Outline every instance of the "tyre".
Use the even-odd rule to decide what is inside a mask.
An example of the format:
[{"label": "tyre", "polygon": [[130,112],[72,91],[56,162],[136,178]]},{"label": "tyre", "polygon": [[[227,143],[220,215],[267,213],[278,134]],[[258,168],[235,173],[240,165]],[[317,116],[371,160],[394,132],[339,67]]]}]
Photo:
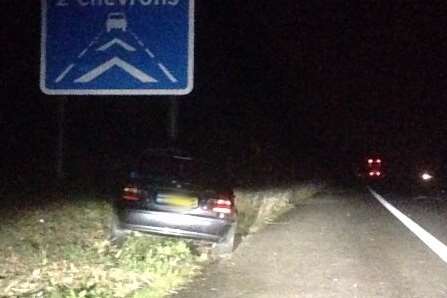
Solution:
[{"label": "tyre", "polygon": [[216,244],[214,248],[216,254],[219,256],[227,255],[232,253],[235,247],[235,239],[237,227],[237,223],[234,223],[230,228],[223,239],[217,243]]}]

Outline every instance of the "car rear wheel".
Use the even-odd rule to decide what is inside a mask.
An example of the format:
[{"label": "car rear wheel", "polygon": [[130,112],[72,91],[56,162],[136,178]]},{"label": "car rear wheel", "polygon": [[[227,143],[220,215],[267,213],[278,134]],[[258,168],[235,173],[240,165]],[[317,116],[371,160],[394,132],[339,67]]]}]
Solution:
[{"label": "car rear wheel", "polygon": [[237,223],[234,223],[230,228],[224,238],[215,245],[214,249],[216,254],[219,256],[230,254],[233,252],[235,244],[235,239],[237,227]]}]

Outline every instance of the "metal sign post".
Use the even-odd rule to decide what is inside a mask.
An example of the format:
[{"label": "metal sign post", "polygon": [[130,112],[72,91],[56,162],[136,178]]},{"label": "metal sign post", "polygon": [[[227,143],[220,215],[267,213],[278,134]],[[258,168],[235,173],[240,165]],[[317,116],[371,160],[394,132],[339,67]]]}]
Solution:
[{"label": "metal sign post", "polygon": [[57,143],[56,162],[56,176],[59,181],[64,180],[65,176],[64,160],[65,142],[65,107],[67,100],[65,96],[59,101],[58,106],[57,116],[58,122],[58,139]]},{"label": "metal sign post", "polygon": [[174,144],[177,140],[178,134],[178,124],[179,104],[177,99],[174,95],[170,97],[169,110],[169,115],[168,120],[169,118],[169,123],[168,132],[170,141]]}]

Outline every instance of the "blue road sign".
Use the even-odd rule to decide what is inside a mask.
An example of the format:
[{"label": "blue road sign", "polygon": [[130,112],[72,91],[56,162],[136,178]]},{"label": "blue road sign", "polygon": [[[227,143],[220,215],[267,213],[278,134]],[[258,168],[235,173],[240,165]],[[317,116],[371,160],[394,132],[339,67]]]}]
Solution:
[{"label": "blue road sign", "polygon": [[183,95],[192,91],[193,85],[194,45],[194,0],[42,0],[42,17],[41,72],[40,85],[43,92],[50,95]]}]

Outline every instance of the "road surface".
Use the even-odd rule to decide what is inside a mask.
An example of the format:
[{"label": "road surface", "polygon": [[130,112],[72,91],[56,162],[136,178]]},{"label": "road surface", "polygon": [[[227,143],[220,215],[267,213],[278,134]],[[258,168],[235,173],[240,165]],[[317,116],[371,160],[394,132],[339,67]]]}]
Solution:
[{"label": "road surface", "polygon": [[[313,200],[298,206],[275,223],[268,226],[242,243],[231,258],[211,266],[193,283],[173,297],[191,298],[280,297],[305,297],[320,298],[337,297],[432,297],[447,297],[447,265],[374,198],[366,191],[361,193],[351,192],[341,192],[337,194],[322,194]],[[446,203],[436,210],[431,210],[428,202],[423,203],[427,208],[418,208],[422,201],[394,196],[392,200],[419,220],[435,235],[446,241]],[[430,218],[434,214],[444,214],[444,218],[437,216]]]}]

